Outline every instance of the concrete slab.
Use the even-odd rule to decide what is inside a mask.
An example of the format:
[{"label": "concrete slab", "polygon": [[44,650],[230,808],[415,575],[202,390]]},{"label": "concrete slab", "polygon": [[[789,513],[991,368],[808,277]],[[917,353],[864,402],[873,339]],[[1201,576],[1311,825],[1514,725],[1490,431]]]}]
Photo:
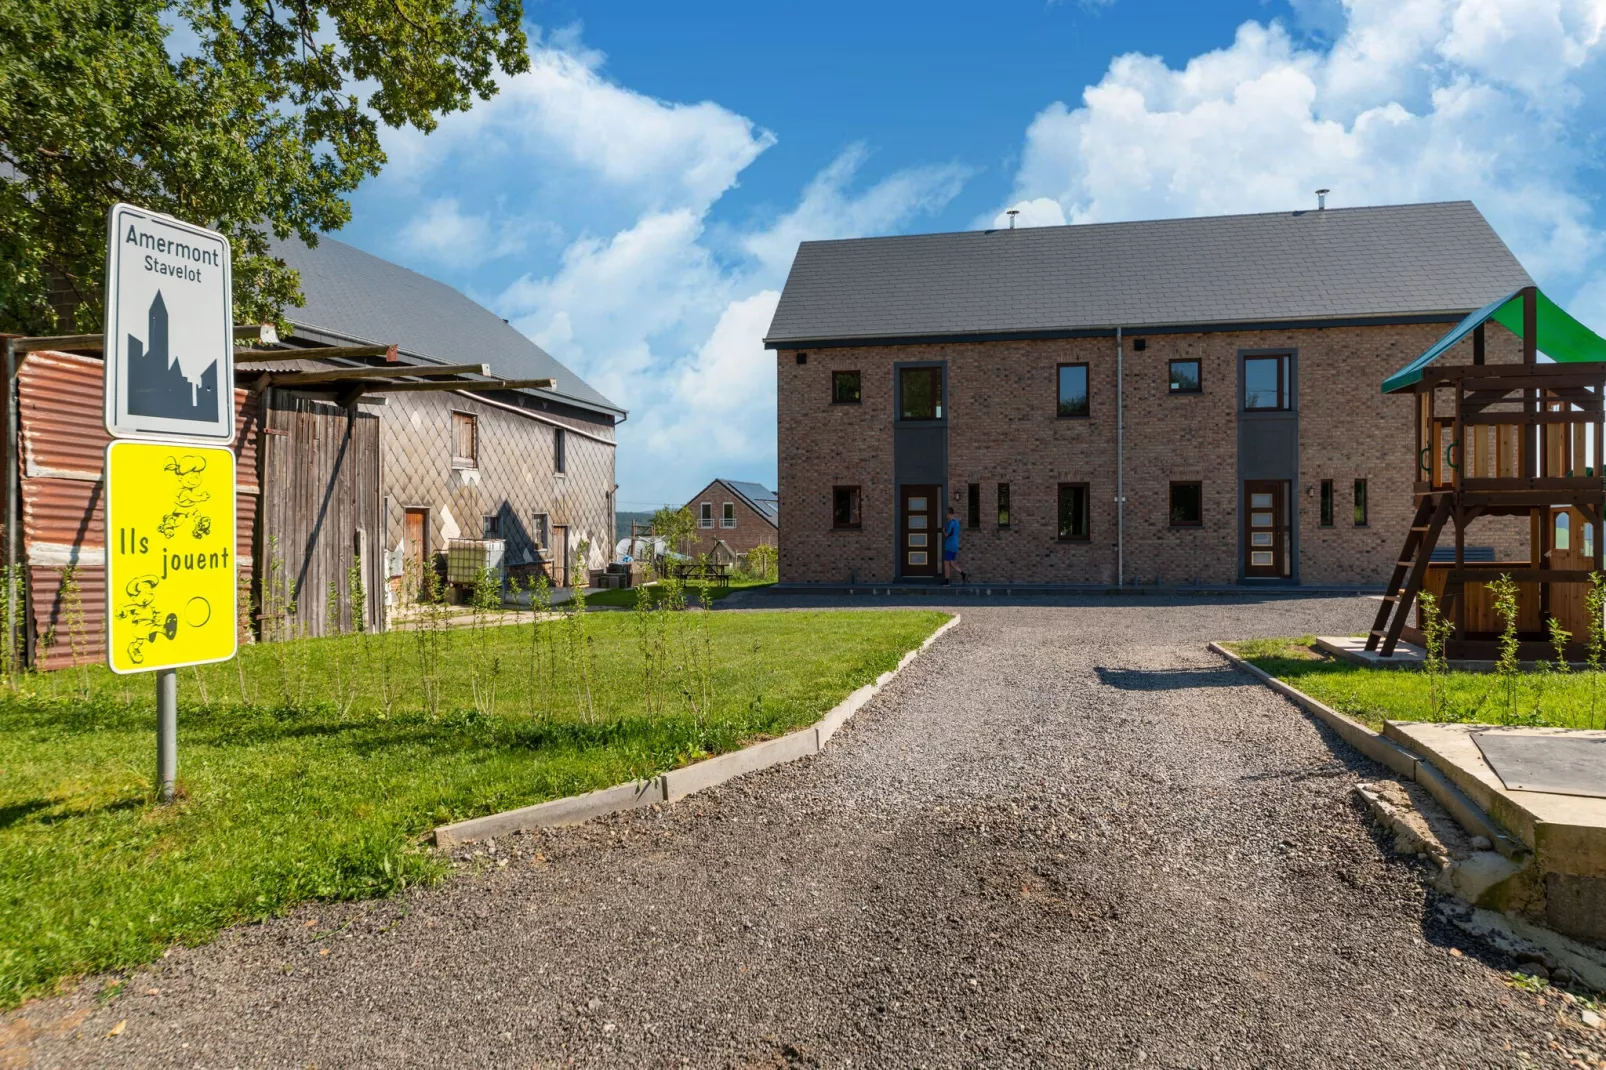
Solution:
[{"label": "concrete slab", "polygon": [[1606,739],[1606,732],[1579,730],[1389,721],[1383,734],[1419,755],[1534,852],[1534,901],[1527,905],[1528,913],[1541,913],[1551,926],[1574,937],[1606,945],[1606,799],[1507,788],[1478,745],[1477,736],[1496,734]]},{"label": "concrete slab", "polygon": [[1398,643],[1392,656],[1385,658],[1378,652],[1365,650],[1366,639],[1362,637],[1332,636],[1323,636],[1316,639],[1317,647],[1327,653],[1344,660],[1374,668],[1421,668],[1425,655],[1422,648],[1402,641]]}]

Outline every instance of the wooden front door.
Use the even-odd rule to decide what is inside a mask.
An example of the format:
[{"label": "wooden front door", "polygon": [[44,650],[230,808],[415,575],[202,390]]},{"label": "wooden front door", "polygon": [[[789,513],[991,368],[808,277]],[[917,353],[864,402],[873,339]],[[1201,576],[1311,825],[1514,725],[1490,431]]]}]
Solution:
[{"label": "wooden front door", "polygon": [[565,587],[569,585],[570,566],[569,525],[553,525],[553,551],[552,560],[549,567],[551,572],[551,583],[557,587]]},{"label": "wooden front door", "polygon": [[427,557],[428,509],[404,509],[404,549],[403,558],[404,576],[403,583],[409,587],[409,597],[416,597],[423,586],[423,571]]},{"label": "wooden front door", "polygon": [[1245,554],[1244,576],[1252,578],[1282,578],[1288,575],[1288,551],[1286,535],[1286,485],[1279,481],[1248,481],[1244,484],[1245,522],[1244,540]]},{"label": "wooden front door", "polygon": [[906,485],[901,488],[900,505],[901,523],[899,544],[900,564],[899,573],[904,576],[936,576],[940,570],[941,554],[941,521],[939,487],[934,485]]}]

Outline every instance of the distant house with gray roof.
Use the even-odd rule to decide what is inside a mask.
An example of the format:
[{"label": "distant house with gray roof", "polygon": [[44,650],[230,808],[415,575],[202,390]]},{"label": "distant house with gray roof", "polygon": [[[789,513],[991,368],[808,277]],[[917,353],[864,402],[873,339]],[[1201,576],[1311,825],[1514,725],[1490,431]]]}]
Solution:
[{"label": "distant house with gray roof", "polygon": [[[553,379],[552,387],[488,391],[394,392],[351,400],[335,393],[319,402],[302,394],[268,401],[310,410],[343,404],[379,418],[380,531],[368,536],[383,549],[393,595],[399,596],[408,564],[439,563],[453,542],[500,543],[503,563],[517,572],[545,573],[553,583],[565,583],[583,545],[586,567],[600,567],[612,558],[616,427],[626,412],[500,317],[449,286],[325,236],[311,249],[296,239],[275,243],[272,252],[300,273],[305,304],[284,312],[293,325],[292,345],[346,346],[395,344],[397,361],[421,367],[485,363],[493,377],[509,380]],[[324,366],[361,365],[355,360],[326,362]]]},{"label": "distant house with gray roof", "polygon": [[779,502],[777,493],[756,482],[715,479],[687,502],[686,508],[692,515],[696,524],[689,552],[694,555],[707,554],[721,563],[730,564],[760,545],[777,545],[779,529]]},{"label": "distant house with gray roof", "polygon": [[[1410,420],[1379,383],[1465,315],[1532,280],[1473,204],[1451,202],[813,242],[800,245],[765,342],[778,356],[779,489],[787,500],[788,524],[779,544],[781,581],[817,584],[932,582],[941,574],[940,529],[950,508],[962,524],[959,564],[974,582],[1090,584],[1383,584],[1412,505]],[[1517,339],[1491,328],[1486,360],[1519,361]],[[1510,535],[1497,520],[1475,521],[1468,538],[1499,544]],[[1472,362],[1470,345],[1450,359]]]}]

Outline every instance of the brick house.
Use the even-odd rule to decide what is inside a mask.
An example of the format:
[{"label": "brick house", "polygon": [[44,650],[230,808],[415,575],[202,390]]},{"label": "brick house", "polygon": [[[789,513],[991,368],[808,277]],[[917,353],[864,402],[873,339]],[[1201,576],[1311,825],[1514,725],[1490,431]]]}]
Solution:
[{"label": "brick house", "polygon": [[696,522],[689,551],[693,555],[709,554],[724,563],[730,563],[760,545],[777,545],[779,528],[778,499],[776,493],[755,482],[715,479],[687,502],[686,507]]},{"label": "brick house", "polygon": [[[940,573],[937,535],[947,506],[963,523],[961,562],[973,582],[1108,584],[1383,584],[1413,512],[1410,401],[1380,394],[1381,380],[1423,351],[1465,314],[1532,280],[1471,202],[1444,203],[802,243],[766,339],[778,360],[779,488],[788,501],[788,527],[779,545],[781,579],[789,583],[920,581]],[[1505,553],[1520,553],[1528,534],[1506,520],[1474,521],[1468,537]],[[1521,344],[1502,328],[1490,328],[1487,361],[1518,362]],[[1472,347],[1464,342],[1445,360],[1471,363]]]}]

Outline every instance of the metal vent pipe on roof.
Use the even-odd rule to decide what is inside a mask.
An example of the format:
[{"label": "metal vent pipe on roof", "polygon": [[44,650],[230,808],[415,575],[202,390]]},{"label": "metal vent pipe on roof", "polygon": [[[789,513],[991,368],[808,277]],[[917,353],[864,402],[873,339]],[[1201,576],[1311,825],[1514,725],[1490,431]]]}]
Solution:
[{"label": "metal vent pipe on roof", "polygon": [[1016,217],[1019,213],[1019,209],[1009,209],[1006,213],[1009,218],[1009,229],[1014,230],[1016,226]]},{"label": "metal vent pipe on roof", "polygon": [[1326,188],[1315,190],[1318,200],[1318,211],[1325,210],[1325,201],[1330,189]]}]

